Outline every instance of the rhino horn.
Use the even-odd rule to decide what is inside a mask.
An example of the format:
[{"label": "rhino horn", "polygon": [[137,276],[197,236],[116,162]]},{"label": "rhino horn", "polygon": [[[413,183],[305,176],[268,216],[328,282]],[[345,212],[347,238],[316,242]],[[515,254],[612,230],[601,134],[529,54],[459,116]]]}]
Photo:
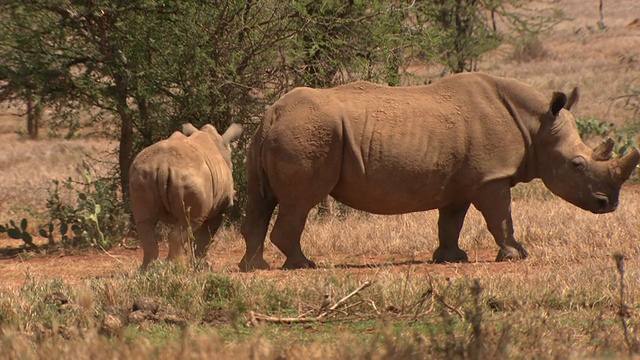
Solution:
[{"label": "rhino horn", "polygon": [[613,174],[615,178],[618,182],[622,183],[628,179],[631,175],[640,161],[640,154],[637,149],[634,148],[620,159],[614,160],[613,165]]},{"label": "rhino horn", "polygon": [[596,147],[593,151],[592,155],[592,159],[599,161],[605,161],[611,159],[612,153],[615,143],[613,139],[609,138],[608,139]]},{"label": "rhino horn", "polygon": [[193,134],[194,132],[198,131],[198,129],[190,123],[184,123],[182,126],[182,132],[185,136],[189,136]]}]

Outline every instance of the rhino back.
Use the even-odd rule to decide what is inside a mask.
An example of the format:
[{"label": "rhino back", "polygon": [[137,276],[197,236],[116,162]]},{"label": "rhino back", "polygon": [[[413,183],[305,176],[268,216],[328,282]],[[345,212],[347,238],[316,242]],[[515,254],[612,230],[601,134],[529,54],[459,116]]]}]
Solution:
[{"label": "rhino back", "polygon": [[533,90],[523,85],[513,84],[480,74],[466,74],[447,78],[432,85],[394,88],[365,82],[360,82],[325,90],[298,89],[277,102],[272,128],[278,128],[277,134],[267,140],[278,144],[280,160],[293,164],[305,164],[332,153],[331,149],[340,146],[340,157],[331,161],[332,167],[338,168],[339,176],[331,195],[347,205],[373,213],[400,213],[436,208],[466,196],[487,181],[514,176],[522,164],[525,156],[525,140],[522,132],[503,102],[504,93],[525,92],[514,96],[540,98]]},{"label": "rhino back", "polygon": [[196,134],[188,138],[173,137],[159,142],[143,150],[133,162],[130,175],[132,205],[135,214],[136,207],[141,208],[137,212],[142,213],[151,218],[159,218],[165,222],[186,225],[187,219],[193,224],[201,223],[213,212],[217,212],[220,207],[227,204],[233,193],[232,181],[229,168],[225,171],[226,164],[220,164],[215,145],[207,143],[206,139]]}]

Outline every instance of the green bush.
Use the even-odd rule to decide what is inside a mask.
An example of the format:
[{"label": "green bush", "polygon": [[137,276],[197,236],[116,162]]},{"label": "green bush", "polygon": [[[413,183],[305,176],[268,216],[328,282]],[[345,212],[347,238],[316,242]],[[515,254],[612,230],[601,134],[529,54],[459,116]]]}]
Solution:
[{"label": "green bush", "polygon": [[594,118],[584,119],[580,118],[576,118],[576,124],[578,128],[578,131],[582,139],[586,139],[598,136],[605,136],[609,134],[614,128],[614,124],[610,123],[605,123],[598,120]]},{"label": "green bush", "polygon": [[[69,178],[61,184],[59,180],[53,180],[53,187],[48,190],[49,196],[46,204],[49,214],[49,221],[39,232],[40,236],[50,239],[48,244],[54,244],[54,238],[56,229],[59,233],[61,244],[66,247],[76,247],[97,246],[107,249],[113,246],[124,234],[129,221],[129,217],[118,193],[119,184],[117,179],[105,178],[93,179],[91,168],[85,163],[81,170],[84,180],[79,182]],[[60,184],[76,196],[75,204],[68,204],[60,199]]]},{"label": "green bush", "polygon": [[10,224],[0,225],[0,233],[4,233],[6,232],[8,236],[12,239],[23,240],[25,244],[29,246],[33,246],[33,241],[32,237],[28,231],[27,233],[27,226],[28,222],[26,218],[23,218],[20,223],[20,226],[17,226],[15,222],[12,220],[9,221]]}]

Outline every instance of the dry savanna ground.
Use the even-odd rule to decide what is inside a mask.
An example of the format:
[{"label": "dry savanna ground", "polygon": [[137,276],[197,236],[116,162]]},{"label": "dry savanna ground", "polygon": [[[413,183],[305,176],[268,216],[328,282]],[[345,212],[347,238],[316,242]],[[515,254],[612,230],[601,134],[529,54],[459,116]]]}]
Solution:
[{"label": "dry savanna ground", "polygon": [[[623,188],[618,211],[603,215],[589,214],[551,195],[539,181],[514,187],[512,208],[516,235],[532,255],[526,261],[494,263],[497,249],[478,211],[470,209],[461,238],[461,247],[468,252],[470,263],[439,265],[427,263],[437,243],[436,211],[387,217],[348,211],[338,216],[318,219],[313,214],[303,236],[303,248],[320,269],[291,271],[274,270],[239,273],[236,266],[245,248],[238,230],[232,226],[220,231],[207,258],[212,267],[158,262],[146,274],[137,271],[142,255],[140,250],[116,247],[107,251],[40,253],[26,252],[0,258],[0,352],[3,358],[247,358],[264,359],[287,358],[554,358],[617,357],[640,353],[640,337],[636,329],[640,321],[640,222],[636,219],[640,206],[640,186],[630,183]],[[605,1],[605,30],[598,28],[598,1],[560,0],[540,4],[556,6],[568,20],[558,25],[552,33],[541,37],[545,56],[526,62],[515,61],[512,48],[505,45],[480,62],[479,70],[523,80],[546,93],[580,87],[582,96],[574,114],[623,125],[627,116],[613,100],[640,76],[640,27],[629,25],[640,16],[640,3],[633,0]],[[34,228],[42,220],[51,179],[74,176],[86,155],[111,162],[115,145],[99,138],[24,140],[17,132],[24,128],[16,107],[0,110],[0,223],[27,217]],[[268,242],[265,257],[274,268],[282,264],[285,258]],[[0,247],[19,247],[19,242],[0,237]],[[612,255],[619,253],[625,258],[617,264]]]}]

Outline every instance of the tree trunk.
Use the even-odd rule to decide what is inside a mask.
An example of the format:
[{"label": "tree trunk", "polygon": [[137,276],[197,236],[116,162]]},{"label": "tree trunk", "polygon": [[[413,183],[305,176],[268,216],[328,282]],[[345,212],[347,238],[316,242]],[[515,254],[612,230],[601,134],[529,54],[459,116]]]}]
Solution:
[{"label": "tree trunk", "polygon": [[34,140],[38,140],[38,134],[40,121],[43,111],[42,105],[38,100],[31,96],[29,96],[27,100],[27,132],[30,139]]},{"label": "tree trunk", "polygon": [[117,92],[117,110],[120,116],[121,121],[120,132],[120,140],[118,157],[119,161],[120,178],[121,188],[123,196],[123,201],[126,205],[129,201],[129,170],[132,162],[133,142],[133,120],[126,102],[127,94],[125,80],[120,76],[114,76]]}]

